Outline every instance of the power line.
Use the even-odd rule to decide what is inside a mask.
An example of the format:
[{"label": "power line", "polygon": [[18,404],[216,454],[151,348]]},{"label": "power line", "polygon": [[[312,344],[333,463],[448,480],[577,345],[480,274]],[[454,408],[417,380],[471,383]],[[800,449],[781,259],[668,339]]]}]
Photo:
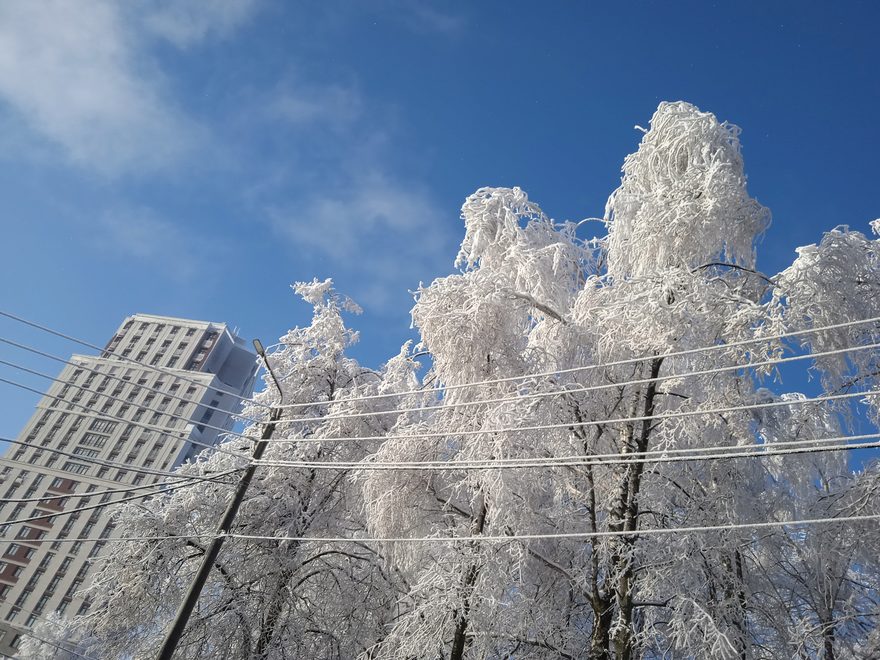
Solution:
[{"label": "power line", "polygon": [[482,429],[458,430],[451,429],[447,431],[405,434],[396,434],[365,436],[337,436],[306,438],[280,438],[270,442],[275,443],[324,443],[329,442],[420,439],[464,436],[487,435],[491,434],[579,428],[609,424],[635,422],[656,420],[660,422],[676,418],[770,408],[793,405],[801,405],[861,397],[879,396],[880,392],[855,392],[846,394],[828,395],[810,398],[786,400],[726,407],[684,411],[679,410],[651,415],[558,423],[554,424]]},{"label": "power line", "polygon": [[[186,422],[188,424],[198,425],[231,435],[242,437],[246,436],[218,426],[197,422],[191,418],[166,411],[140,405],[112,394],[107,394],[103,392],[94,391],[83,385],[68,382],[36,370],[0,359],[1,364],[38,376],[56,383],[62,383],[66,386],[75,388],[80,391],[91,393],[94,397],[102,397],[147,411],[163,415]],[[64,398],[45,393],[45,396],[71,404],[75,403]],[[202,405],[190,399],[188,402],[200,407]],[[230,411],[222,411],[231,416],[236,416]]]},{"label": "power line", "polygon": [[84,660],[99,660],[91,656],[85,655],[77,651],[57,644],[47,640],[39,636],[30,630],[15,628],[18,633],[31,637],[58,650],[64,651]]},{"label": "power line", "polygon": [[[529,395],[523,395],[516,397],[490,400],[486,400],[475,402],[467,402],[461,405],[468,405],[488,403],[499,403],[517,401],[523,399],[535,398],[541,396],[546,396],[555,394],[572,393],[602,389],[610,387],[617,387],[629,384],[653,382],[661,380],[681,378],[694,375],[705,375],[722,371],[735,370],[743,368],[754,368],[754,367],[786,362],[808,358],[813,358],[878,347],[880,344],[871,345],[839,349],[813,354],[767,361],[744,366],[736,365],[728,367],[724,367],[714,370],[707,370],[664,376],[653,378],[635,380],[576,389],[557,392],[538,393]],[[348,417],[359,417],[394,412],[405,412],[419,410],[426,410],[436,408],[444,408],[444,406],[440,406],[406,409],[401,409],[398,411],[385,411],[377,413],[360,413],[349,415],[328,416],[324,418],[309,418],[297,420],[298,421],[315,421],[329,419],[336,419]],[[58,379],[54,379],[47,375],[8,363],[0,360],[0,363],[9,364],[14,367],[23,369],[57,382],[62,382]],[[305,464],[301,462],[289,462],[286,464],[298,467],[312,467],[308,464]],[[120,464],[107,461],[103,461],[104,464],[116,467],[129,467]],[[96,395],[114,398],[118,401],[122,401],[122,399],[101,393],[95,393]],[[65,452],[58,452],[74,458],[83,458],[83,457]],[[187,418],[175,415],[170,416],[192,422]],[[148,410],[165,414],[164,411],[160,411],[150,408],[145,408]],[[73,385],[82,390],[91,391],[81,386]],[[454,469],[469,469],[465,466],[461,466]],[[279,465],[283,463],[273,462],[272,465]],[[113,418],[122,421],[129,421],[119,418]],[[156,471],[147,471],[151,474],[156,473]],[[451,404],[447,407],[453,407],[457,404]],[[378,469],[373,466],[366,469]],[[240,437],[247,437],[240,434],[236,434]],[[17,443],[27,445],[29,443]],[[96,462],[102,460],[96,458]],[[139,471],[135,469],[132,471]]]},{"label": "power line", "polygon": [[[57,396],[46,393],[43,393],[36,389],[4,378],[0,378],[0,382],[39,394],[46,397],[61,401],[69,406],[74,406],[80,409],[84,410],[95,418],[110,421],[123,422],[129,425],[135,426],[152,431],[157,431],[163,433],[170,431],[177,433],[176,439],[180,439],[202,447],[207,448],[239,458],[239,455],[224,449],[218,446],[200,442],[195,440],[189,435],[184,435],[182,431],[142,423],[113,416],[93,413],[87,406],[72,402]],[[190,419],[187,423],[195,425]],[[250,441],[251,439],[244,436],[240,436]],[[240,435],[230,432],[230,435]]]},{"label": "power line", "polygon": [[[27,636],[30,636],[57,649],[66,651],[86,660],[98,660],[82,654],[75,650],[65,648],[54,643],[32,634],[30,631],[21,629],[16,626],[15,630]],[[61,622],[54,620],[32,610],[18,606],[12,606],[20,612],[32,616],[36,619],[43,621],[55,627],[64,627]]]},{"label": "power line", "polygon": [[[759,529],[777,527],[790,527],[858,521],[879,520],[880,514],[861,515],[779,521],[766,521],[762,522],[667,528],[650,528],[630,531],[622,530],[611,530],[607,531],[529,534],[411,537],[376,537],[372,538],[350,537],[316,537],[253,535],[230,533],[226,537],[246,540],[333,543],[403,543],[504,542],[528,540],[578,539],[624,536],[644,536],[733,530],[738,529]],[[197,538],[203,539],[216,537],[214,533],[195,533],[186,535],[163,535],[145,536],[69,538],[47,538],[28,540],[29,544],[64,542],[133,542],[179,540]]]},{"label": "power line", "polygon": [[[714,374],[788,363],[803,360],[880,348],[880,343],[871,344],[768,360],[742,365],[735,365],[646,378],[628,380],[589,386],[544,392],[537,392],[497,398],[445,403],[434,405],[391,409],[382,411],[338,414],[321,417],[306,417],[287,420],[293,422],[311,422],[370,417],[381,415],[453,409],[466,407],[518,402],[555,396],[576,394],[635,385],[647,384],[695,376],[714,375]],[[289,408],[297,404],[289,404],[281,408]]]},{"label": "power line", "polygon": [[[299,418],[286,421],[307,422],[369,417],[369,416],[446,409],[479,405],[515,402],[563,394],[572,394],[681,378],[770,365],[863,350],[880,347],[879,343],[865,346],[852,347],[817,353],[770,360],[746,365],[734,365],[715,369],[695,371],[649,378],[628,380],[619,382],[557,391],[526,394],[509,397],[408,408],[393,409],[382,411],[344,414],[321,417]],[[120,397],[91,390],[83,385],[68,382],[14,363],[1,360],[0,363],[70,387],[128,405],[132,405],[150,412],[158,413],[189,423],[196,423],[191,418],[136,404]],[[205,427],[220,431],[241,438],[250,439],[248,436],[205,423]],[[234,416],[233,412],[214,407],[202,406]],[[176,395],[174,398],[191,403],[195,402]],[[62,362],[79,366],[75,363],[58,359]],[[96,370],[89,369],[95,373],[109,375]],[[113,376],[117,380],[129,383],[123,379]],[[163,395],[160,389],[150,388]],[[249,421],[258,422],[247,417]],[[22,346],[13,342],[17,346]]]},{"label": "power line", "polygon": [[[635,380],[576,389],[557,392],[538,393],[516,397],[463,403],[463,405],[474,404],[511,402],[526,399],[556,394],[581,392],[639,383],[654,382],[661,380],[681,378],[694,375],[705,375],[722,371],[735,370],[743,368],[752,368],[765,365],[786,362],[808,358],[812,358],[844,353],[846,352],[878,347],[880,344],[863,346],[840,349],[810,355],[806,355],[767,361],[743,366],[738,365],[711,370],[706,370],[672,375],[662,376],[655,378],[641,379]],[[360,413],[349,415],[344,415],[328,416],[324,418],[309,418],[297,420],[298,421],[316,421],[328,419],[336,419],[348,417],[359,417],[394,412],[396,411],[385,411],[378,413]],[[55,379],[50,376],[31,370],[0,360],[0,363],[8,364],[11,366],[22,369],[49,379],[55,382],[62,382],[58,379]],[[401,409],[396,412],[404,412],[420,410],[425,410],[445,407],[439,406],[405,409]],[[119,401],[123,401],[122,399],[101,393],[93,393],[97,396],[104,396]],[[172,417],[192,423],[193,421],[178,415],[169,415]],[[105,464],[115,467],[124,467],[120,464],[110,462],[105,462]],[[168,413],[150,408],[144,408],[147,410],[164,414]],[[66,455],[77,458],[83,458],[78,455],[74,455],[64,452],[59,452]],[[299,467],[308,467],[300,462],[292,463]],[[78,385],[72,385],[81,390],[92,391]],[[241,434],[232,434],[241,437],[248,437]],[[161,429],[178,432],[176,429]],[[451,404],[447,407],[452,407],[457,404]],[[113,417],[121,421],[129,421]],[[457,469],[466,469],[464,466]],[[218,429],[221,427],[211,427]],[[27,443],[17,443],[20,444],[29,444]],[[130,403],[125,400],[124,403]],[[209,446],[213,448],[214,444]],[[668,414],[665,416],[673,416]]]},{"label": "power line", "polygon": [[[165,392],[156,387],[137,383],[119,376],[90,367],[85,364],[62,358],[15,341],[0,337],[1,342],[63,364],[87,371],[134,387],[145,390],[187,403],[195,403],[191,399],[172,393]],[[251,418],[240,415],[216,406],[200,403],[199,407],[228,414],[233,414],[240,419],[257,423],[259,421]],[[64,382],[69,385],[76,385],[57,379],[52,379],[58,382]],[[209,390],[213,389],[206,385],[202,385]]]},{"label": "power line", "polygon": [[[447,461],[376,462],[259,461],[258,465],[307,469],[326,469],[372,471],[429,471],[482,470],[567,467],[606,465],[624,465],[640,463],[668,463],[751,457],[762,458],[779,455],[816,453],[880,447],[880,442],[851,442],[865,439],[880,438],[880,433],[871,434],[758,444],[747,446],[717,446],[687,449],[610,454],[514,459]],[[717,452],[703,455],[697,452],[709,450]],[[851,443],[834,446],[835,442]],[[682,452],[670,456],[669,452]]]},{"label": "power line", "polygon": [[[479,386],[511,382],[575,372],[586,371],[630,364],[653,359],[664,359],[689,355],[721,349],[728,349],[764,341],[783,339],[880,321],[880,316],[864,319],[759,337],[732,342],[645,356],[583,366],[473,382],[448,385],[438,388],[449,391]],[[296,404],[287,404],[284,408],[299,407],[306,407],[325,404],[367,400],[422,393],[424,389],[413,389],[379,394],[358,396]]]},{"label": "power line", "polygon": [[197,538],[204,539],[212,539],[216,535],[212,532],[206,533],[193,533],[185,535],[167,535],[112,537],[83,537],[79,538],[63,537],[45,537],[38,539],[23,539],[17,540],[13,539],[12,542],[29,544],[30,545],[39,545],[45,543],[69,543],[82,542],[86,543],[95,542],[140,542],[153,541],[176,540]]},{"label": "power line", "polygon": [[[32,443],[0,437],[0,442],[5,442],[16,445],[33,448],[36,451],[43,452],[43,451],[64,456],[78,461],[84,463],[109,467],[155,476],[168,476],[175,477],[176,473],[165,470],[155,470],[143,467],[135,467],[130,464],[77,454],[56,448],[39,446]],[[20,461],[12,459],[0,459],[1,460],[7,460],[11,463],[20,463]],[[47,466],[35,466],[44,468]],[[0,502],[5,501],[0,498]]]},{"label": "power line", "polygon": [[[185,483],[168,488],[161,487],[153,492],[125,497],[101,503],[89,505],[65,511],[55,512],[43,515],[35,516],[23,519],[0,521],[0,526],[7,525],[22,524],[39,520],[43,520],[102,508],[130,501],[148,498],[158,494],[175,492],[181,489],[201,484],[203,480],[190,479],[189,483]],[[29,539],[6,539],[10,542],[20,541],[25,543],[29,542]],[[226,476],[237,471],[235,470],[223,473],[217,476]],[[160,485],[152,484],[153,488]]]},{"label": "power line", "polygon": [[[880,316],[758,337],[721,344],[716,344],[651,356],[646,356],[584,366],[459,384],[447,385],[441,388],[448,392],[454,390],[492,384],[525,380],[535,378],[611,367],[635,363],[650,359],[678,357],[721,349],[727,349],[759,342],[788,338],[871,323],[880,321]],[[143,368],[159,372],[193,384],[204,385],[173,372],[153,365],[144,365],[129,358],[101,348],[95,345],[7,312],[0,310],[0,315],[109,355],[114,355],[123,361],[135,364]],[[388,393],[340,398],[329,401],[316,401],[284,405],[285,408],[299,408],[336,403],[367,400],[422,393],[424,389],[414,389]],[[211,388],[219,392],[227,393],[241,400],[266,408],[273,407],[253,399],[244,397],[234,392]]]},{"label": "power line", "polygon": [[[130,487],[97,491],[56,495],[46,495],[41,497],[19,498],[0,498],[0,504],[13,503],[20,503],[43,502],[51,500],[59,500],[77,498],[93,497],[120,493],[131,492],[164,486],[172,486],[173,482],[166,481]],[[212,481],[222,484],[228,483],[216,480],[220,475],[214,477],[192,476],[175,476],[174,482],[186,481],[194,479],[207,482]],[[5,441],[1,437],[0,441]],[[239,470],[234,470],[231,472],[236,472]]]},{"label": "power line", "polygon": [[[124,362],[135,364],[142,368],[165,374],[191,384],[205,386],[195,380],[186,377],[172,370],[152,365],[144,365],[124,355],[100,347],[91,343],[52,329],[48,327],[0,309],[0,315],[50,334],[98,351],[103,355],[111,355]],[[266,405],[243,396],[231,390],[224,390],[217,387],[209,387],[215,391],[230,395],[242,401],[253,403],[260,406],[267,407]]]},{"label": "power line", "polygon": [[[96,412],[85,406],[79,405],[85,412],[62,409],[53,404],[47,406],[38,404],[34,409],[49,412],[65,412],[84,419],[93,420],[108,420],[138,426],[143,426],[146,430],[155,431],[165,434],[183,434],[184,432],[177,428],[152,424],[144,425],[117,415]],[[231,431],[223,431],[222,434],[248,442],[252,442],[254,438],[243,433],[238,433]],[[164,411],[148,407],[137,406],[143,408],[144,412],[166,414]],[[186,425],[197,426],[197,421],[189,420]],[[74,404],[58,396],[57,400],[73,405]],[[177,438],[190,438],[185,435],[178,435]],[[216,445],[207,445],[212,448]],[[184,421],[188,418],[184,418],[180,421]],[[0,382],[4,382],[1,377]],[[35,392],[39,390],[30,390]],[[52,396],[44,394],[43,396]]]},{"label": "power line", "polygon": [[867,514],[865,515],[805,519],[786,521],[769,521],[750,523],[733,523],[729,524],[666,528],[649,528],[630,531],[624,530],[614,530],[591,532],[577,532],[526,534],[416,537],[349,538],[343,537],[306,537],[249,535],[232,533],[228,537],[246,540],[332,543],[444,543],[467,542],[505,542],[518,541],[604,538],[625,536],[630,537],[694,533],[699,532],[725,531],[741,529],[762,529],[776,527],[791,527],[857,521],[880,520],[880,514]]}]

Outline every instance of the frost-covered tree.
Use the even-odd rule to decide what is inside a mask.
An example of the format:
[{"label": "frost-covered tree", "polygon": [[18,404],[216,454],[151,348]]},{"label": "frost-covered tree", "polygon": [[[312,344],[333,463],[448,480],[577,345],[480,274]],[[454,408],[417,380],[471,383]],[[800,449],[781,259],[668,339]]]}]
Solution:
[{"label": "frost-covered tree", "polygon": [[18,646],[19,657],[31,660],[80,660],[84,657],[92,657],[93,649],[100,649],[100,641],[89,636],[82,625],[81,621],[64,617],[55,613],[51,613],[47,616],[38,619],[29,633],[23,636]]},{"label": "frost-covered tree", "polygon": [[[296,286],[315,310],[311,326],[291,331],[271,358],[288,403],[309,405],[288,409],[276,435],[297,441],[273,444],[269,460],[355,464],[358,469],[260,465],[236,531],[256,536],[335,537],[346,541],[228,540],[181,645],[181,657],[348,658],[399,660],[711,658],[737,660],[789,658],[852,660],[880,655],[880,574],[878,521],[844,519],[880,512],[880,469],[852,472],[845,452],[779,453],[828,447],[827,438],[877,431],[879,361],[880,323],[848,323],[880,316],[880,241],[845,227],[835,228],[775,277],[760,272],[755,247],[771,216],[748,192],[737,128],[686,103],[661,103],[636,152],[625,159],[621,184],[608,200],[599,237],[586,239],[583,223],[555,222],[519,188],[482,188],[461,208],[465,230],[455,272],[418,289],[412,315],[421,340],[373,372],[344,355],[356,336],[341,321],[350,304],[323,281]],[[148,656],[155,650],[204,549],[198,533],[212,530],[228,495],[228,486],[209,482],[121,511],[117,531],[137,536],[184,535],[187,539],[122,545],[100,571],[81,639],[98,639],[97,654]],[[787,389],[773,361],[792,352],[808,357],[811,395]],[[225,444],[243,458],[217,453],[183,469],[184,474],[216,474],[242,465],[249,446],[239,439]],[[694,458],[706,448],[745,448],[764,445],[768,456]],[[268,385],[244,414],[262,420],[279,395]],[[500,460],[583,457],[562,466],[503,467]],[[388,464],[439,461],[441,469],[388,469]],[[428,355],[431,369],[419,381],[415,353]],[[827,521],[808,526],[782,524],[807,518]],[[781,334],[837,326],[784,338]]]},{"label": "frost-covered tree", "polygon": [[[584,242],[571,224],[552,222],[520,189],[481,189],[463,207],[465,235],[458,261],[463,270],[421,289],[412,316],[433,361],[430,377],[450,388],[432,418],[400,422],[373,461],[443,460],[448,462],[544,456],[627,454],[649,451],[821,439],[843,433],[847,422],[845,403],[793,403],[798,393],[772,394],[762,384],[773,372],[764,362],[781,355],[787,344],[770,338],[784,332],[880,316],[878,242],[842,227],[828,234],[818,246],[803,248],[793,266],[773,279],[757,271],[755,243],[769,223],[769,212],[748,195],[737,129],[686,103],[663,103],[636,152],[624,161],[622,184],[607,201],[604,237]],[[833,516],[878,510],[874,491],[855,497],[864,478],[854,477],[840,454],[817,458],[737,459],[533,469],[364,472],[369,529],[379,536],[465,536],[589,532],[621,534],[590,540],[437,543],[384,550],[408,580],[407,610],[372,656],[386,658],[669,657],[833,657],[866,645],[877,598],[876,562],[867,557],[875,523],[833,525],[822,529],[762,531],[741,529],[647,537],[640,530]],[[815,359],[825,393],[876,388],[876,350]],[[803,336],[803,350],[817,352],[878,341],[880,326],[869,324]],[[787,406],[689,414],[777,401]],[[781,583],[792,569],[811,586]],[[523,376],[470,389],[461,384]],[[773,612],[790,612],[793,634]],[[718,350],[663,357],[713,344]],[[742,371],[713,371],[724,364],[743,364]],[[528,374],[555,371],[553,378],[531,379]],[[578,367],[611,363],[617,366],[577,371]],[[705,373],[687,378],[668,378],[691,370]],[[515,432],[498,430],[517,427],[551,427]]]},{"label": "frost-covered tree", "polygon": [[[353,658],[376,641],[394,613],[395,577],[369,546],[227,539],[175,655],[182,658]],[[122,536],[183,536],[187,538],[115,545],[98,570],[88,594],[96,606],[78,622],[101,642],[90,654],[102,657],[153,657],[205,551],[207,540],[197,535],[215,529],[231,493],[231,486],[209,481],[118,510],[116,532]],[[343,324],[343,311],[358,311],[354,304],[335,293],[329,281],[296,284],[296,292],[314,307],[312,324],[289,332],[269,358],[283,388],[285,404],[310,404],[288,409],[276,429],[275,437],[291,441],[272,444],[264,459],[359,461],[367,450],[354,441],[314,442],[322,436],[366,435],[387,432],[382,416],[333,421],[328,415],[370,409],[360,402],[332,403],[337,398],[351,399],[388,389],[405,389],[414,385],[413,364],[406,356],[392,359],[382,371],[366,370],[344,352],[358,337]],[[266,467],[258,469],[238,515],[236,531],[242,534],[280,536],[357,536],[364,527],[358,497],[345,471],[305,470]],[[234,438],[221,446],[228,453],[212,453],[179,471],[187,475],[220,474],[244,465],[252,446],[245,438]],[[270,380],[242,415],[263,420],[280,397]],[[247,437],[259,437],[263,424],[255,423],[244,431]]]}]

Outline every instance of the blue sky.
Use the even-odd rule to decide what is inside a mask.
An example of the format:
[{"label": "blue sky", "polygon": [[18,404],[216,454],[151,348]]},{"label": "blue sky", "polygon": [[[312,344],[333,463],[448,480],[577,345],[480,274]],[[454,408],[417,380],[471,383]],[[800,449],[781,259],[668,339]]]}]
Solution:
[{"label": "blue sky", "polygon": [[[867,231],[867,223],[880,215],[877,110],[880,105],[876,2],[466,2],[219,0],[55,1],[7,0],[0,5],[0,194],[2,307],[102,345],[126,314],[141,312],[225,321],[269,345],[289,327],[308,322],[309,310],[288,289],[295,280],[330,277],[366,309],[353,323],[363,336],[355,355],[375,367],[409,338],[410,289],[450,271],[462,230],[458,214],[463,198],[480,186],[520,186],[552,216],[561,220],[600,216],[623,163],[660,100],[684,99],[741,126],[751,193],[774,212],[774,221],[760,248],[759,265],[772,274],[791,262],[796,246],[818,241],[822,231],[843,223]],[[37,396],[4,387],[0,403],[0,435],[15,435],[32,412]],[[74,347],[1,320],[0,333],[65,355]],[[57,366],[2,349],[4,356],[56,374]],[[44,390],[46,381],[15,376]]]}]

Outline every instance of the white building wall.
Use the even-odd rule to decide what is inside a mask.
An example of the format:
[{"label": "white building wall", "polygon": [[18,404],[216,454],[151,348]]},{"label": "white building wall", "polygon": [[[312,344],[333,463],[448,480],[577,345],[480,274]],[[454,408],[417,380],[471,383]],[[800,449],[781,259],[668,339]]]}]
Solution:
[{"label": "white building wall", "polygon": [[[141,314],[126,318],[100,357],[74,355],[44,396],[17,440],[0,460],[0,520],[18,520],[101,503],[125,496],[102,491],[152,484],[167,478],[151,472],[171,470],[192,458],[204,448],[190,441],[211,445],[217,443],[222,429],[231,430],[240,403],[236,395],[251,396],[256,369],[255,358],[225,325]],[[91,605],[78,594],[88,582],[92,560],[102,552],[104,542],[79,540],[113,535],[107,507],[26,523],[0,526],[0,653],[14,658],[16,638],[42,617],[54,611],[67,616],[84,613]],[[65,539],[53,542],[39,542],[42,537]],[[61,495],[64,499],[44,499]]]}]

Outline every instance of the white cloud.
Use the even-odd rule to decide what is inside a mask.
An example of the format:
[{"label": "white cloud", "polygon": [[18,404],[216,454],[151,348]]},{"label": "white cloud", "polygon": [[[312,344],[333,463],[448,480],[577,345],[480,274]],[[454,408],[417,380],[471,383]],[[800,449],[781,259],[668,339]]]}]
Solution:
[{"label": "white cloud", "polygon": [[136,70],[132,36],[114,2],[65,2],[57,0],[38,2],[11,0],[0,4],[0,94],[28,125],[61,147],[74,162],[109,173],[136,168],[151,168],[174,159],[186,146],[185,121],[166,106],[155,86]]},{"label": "white cloud", "polygon": [[205,269],[207,254],[218,260],[226,248],[214,239],[194,236],[180,226],[162,218],[150,209],[142,207],[118,207],[100,215],[93,229],[96,247],[116,258],[137,260],[152,272],[180,280],[187,280]]},{"label": "white cloud", "polygon": [[439,266],[451,261],[449,233],[443,227],[443,218],[427,191],[421,186],[404,184],[378,172],[356,176],[345,186],[327,187],[295,208],[272,209],[268,214],[272,228],[298,250],[316,255],[318,261],[330,261],[334,270],[358,274],[362,286],[351,292],[356,300],[369,308],[384,309],[408,289],[415,288],[420,280]]},{"label": "white cloud", "polygon": [[256,0],[148,0],[143,7],[143,21],[147,28],[156,35],[166,39],[181,49],[209,38],[222,38],[227,36],[242,24],[252,13],[257,3]]},{"label": "white cloud", "polygon": [[379,173],[359,177],[344,187],[336,187],[331,193],[329,189],[309,199],[298,209],[271,210],[270,214],[274,228],[300,246],[317,249],[336,259],[352,259],[361,249],[363,239],[372,234],[383,234],[387,242],[410,239],[421,233],[431,233],[438,223],[438,214],[425,191],[417,186],[404,186]]},{"label": "white cloud", "polygon": [[461,33],[466,24],[466,19],[461,15],[454,14],[431,6],[430,3],[422,1],[410,2],[404,0],[403,2],[395,2],[391,3],[397,13],[407,25],[418,31],[429,31],[449,35]]},{"label": "white cloud", "polygon": [[[253,0],[151,0],[128,4],[114,0],[4,0],[0,5],[0,97],[23,125],[62,149],[75,164],[110,175],[154,170],[175,163],[200,143],[201,129],[172,103],[163,90],[163,78],[149,54],[149,36],[165,38],[182,47],[210,37],[224,37],[243,22],[255,4]],[[43,145],[37,144],[32,151],[39,152]]]},{"label": "white cloud", "polygon": [[362,98],[354,88],[336,84],[316,85],[295,81],[285,83],[276,90],[268,104],[268,112],[273,116],[295,125],[313,124],[318,123],[338,127],[348,126],[360,116],[363,105]]}]

